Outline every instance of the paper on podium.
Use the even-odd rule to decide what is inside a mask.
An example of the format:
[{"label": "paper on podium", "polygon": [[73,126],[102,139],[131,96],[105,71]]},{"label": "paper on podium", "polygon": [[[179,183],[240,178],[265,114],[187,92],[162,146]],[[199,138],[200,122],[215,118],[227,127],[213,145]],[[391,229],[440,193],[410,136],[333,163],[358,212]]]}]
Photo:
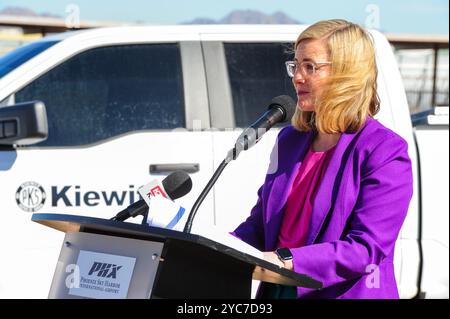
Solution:
[{"label": "paper on podium", "polygon": [[[264,253],[227,232],[215,226],[211,226],[207,229],[202,229],[202,231],[197,233],[197,234],[220,243],[224,245],[257,258],[264,260]],[[284,276],[277,272],[265,268],[261,266],[256,266],[252,275],[253,280],[252,283],[252,298],[255,298],[260,281],[292,286],[297,286],[298,284],[296,280]],[[281,267],[274,263],[273,264],[279,267]]]},{"label": "paper on podium", "polygon": [[209,239],[215,241],[231,248],[233,248],[239,251],[250,255],[260,259],[264,259],[264,254],[259,250],[227,232],[221,229],[216,226],[210,226],[199,231],[195,233],[198,235],[200,235]]}]

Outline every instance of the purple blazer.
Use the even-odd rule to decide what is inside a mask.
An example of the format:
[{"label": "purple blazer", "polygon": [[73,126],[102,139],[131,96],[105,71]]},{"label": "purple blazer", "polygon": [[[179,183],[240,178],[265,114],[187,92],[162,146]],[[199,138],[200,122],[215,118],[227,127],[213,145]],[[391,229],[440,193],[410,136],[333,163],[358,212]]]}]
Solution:
[{"label": "purple blazer", "polygon": [[[322,180],[314,200],[310,227],[306,246],[291,249],[293,256],[294,271],[311,276],[323,283],[323,289],[317,290],[297,287],[297,296],[301,298],[399,298],[395,277],[393,261],[395,243],[407,213],[413,190],[411,162],[407,152],[408,145],[404,139],[369,116],[364,125],[358,132],[342,134]],[[236,229],[233,234],[258,249],[264,251],[272,251],[276,249],[279,231],[289,191],[299,167],[314,137],[314,132],[300,132],[289,126],[280,131],[275,146],[272,151],[269,170],[264,183],[258,191],[258,199],[247,220]]]}]

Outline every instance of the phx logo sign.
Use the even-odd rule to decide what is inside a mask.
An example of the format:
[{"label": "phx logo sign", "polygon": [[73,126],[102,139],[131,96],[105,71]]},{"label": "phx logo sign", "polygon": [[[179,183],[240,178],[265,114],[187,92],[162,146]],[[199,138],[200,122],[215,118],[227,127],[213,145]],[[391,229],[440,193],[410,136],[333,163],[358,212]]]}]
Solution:
[{"label": "phx logo sign", "polygon": [[99,262],[94,262],[88,274],[89,275],[95,275],[98,277],[103,277],[116,279],[117,273],[122,267],[123,266],[118,266],[114,264],[111,264]]},{"label": "phx logo sign", "polygon": [[46,198],[46,194],[42,186],[35,182],[26,182],[19,186],[16,192],[15,196],[17,205],[23,210],[27,212],[34,212],[42,208],[45,202]]}]

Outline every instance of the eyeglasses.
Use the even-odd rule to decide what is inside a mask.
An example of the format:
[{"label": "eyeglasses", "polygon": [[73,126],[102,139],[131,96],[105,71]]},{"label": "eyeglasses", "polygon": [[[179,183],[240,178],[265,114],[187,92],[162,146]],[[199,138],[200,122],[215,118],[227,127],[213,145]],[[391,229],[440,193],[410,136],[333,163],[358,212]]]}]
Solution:
[{"label": "eyeglasses", "polygon": [[297,70],[298,66],[300,67],[300,72],[301,72],[303,76],[313,76],[320,67],[331,64],[331,62],[326,61],[320,62],[304,61],[300,63],[296,61],[286,61],[285,63],[287,72],[290,77],[293,78]]}]

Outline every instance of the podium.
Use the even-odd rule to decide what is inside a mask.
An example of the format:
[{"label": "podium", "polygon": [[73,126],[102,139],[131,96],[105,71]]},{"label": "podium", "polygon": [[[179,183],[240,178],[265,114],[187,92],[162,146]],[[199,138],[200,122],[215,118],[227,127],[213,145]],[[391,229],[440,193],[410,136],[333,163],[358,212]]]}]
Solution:
[{"label": "podium", "polygon": [[65,235],[48,298],[75,298],[189,299],[250,298],[252,279],[268,282],[318,289],[322,288],[322,283],[308,276],[294,272],[199,235],[186,233],[144,225],[83,216],[56,214],[32,214],[33,221],[66,233]]}]

